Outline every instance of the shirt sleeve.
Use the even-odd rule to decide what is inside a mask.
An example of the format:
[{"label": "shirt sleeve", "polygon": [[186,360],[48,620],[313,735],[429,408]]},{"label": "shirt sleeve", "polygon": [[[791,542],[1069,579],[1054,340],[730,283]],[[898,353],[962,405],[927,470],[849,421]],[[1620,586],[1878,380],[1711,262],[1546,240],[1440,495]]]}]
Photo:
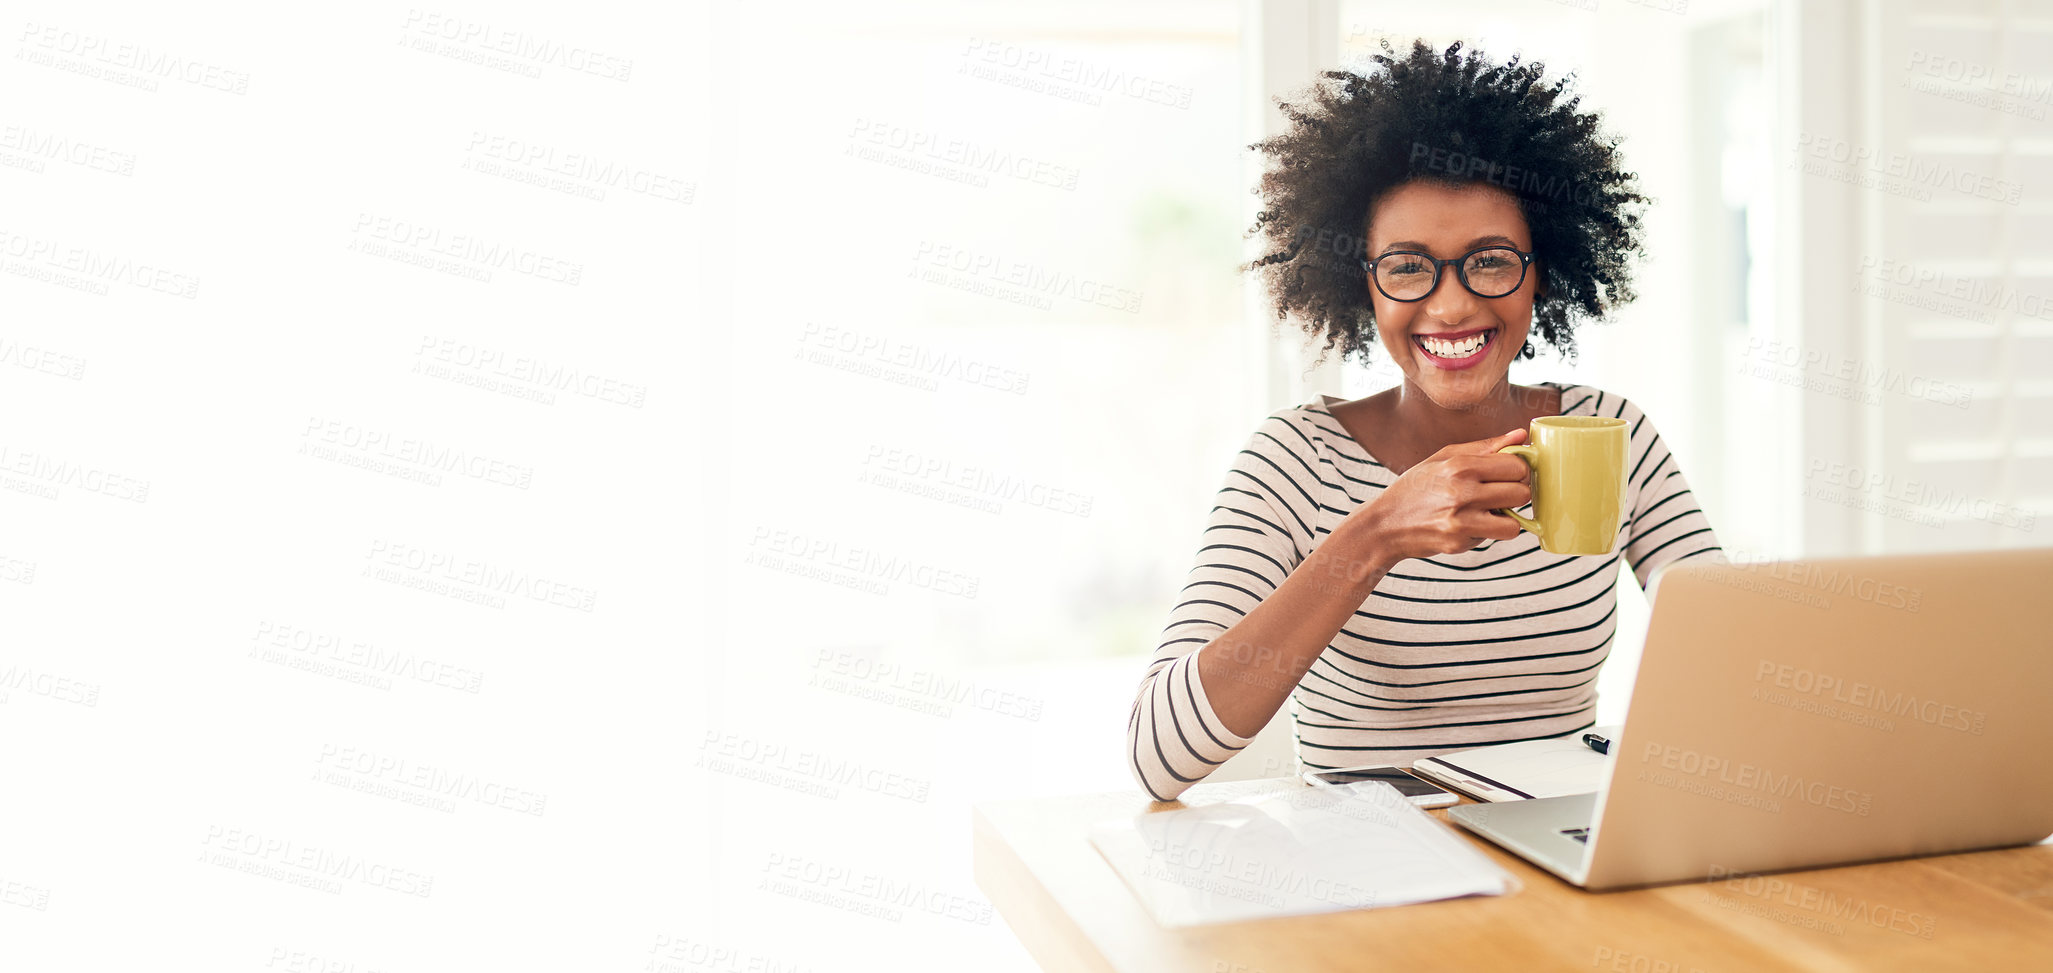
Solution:
[{"label": "shirt sleeve", "polygon": [[1316,472],[1321,462],[1305,433],[1281,413],[1267,417],[1234,459],[1214,500],[1186,586],[1181,589],[1141,682],[1129,721],[1126,744],[1134,779],[1156,800],[1171,801],[1253,740],[1229,731],[1213,710],[1197,671],[1197,654],[1280,585],[1312,546],[1314,524],[1320,511],[1317,495],[1325,482]]},{"label": "shirt sleeve", "polygon": [[1659,573],[1670,565],[1701,555],[1717,561],[1724,557],[1721,545],[1681,470],[1677,457],[1668,450],[1653,423],[1637,406],[1627,401],[1620,416],[1633,422],[1629,455],[1632,465],[1627,479],[1632,505],[1624,554],[1640,585],[1652,600]]}]

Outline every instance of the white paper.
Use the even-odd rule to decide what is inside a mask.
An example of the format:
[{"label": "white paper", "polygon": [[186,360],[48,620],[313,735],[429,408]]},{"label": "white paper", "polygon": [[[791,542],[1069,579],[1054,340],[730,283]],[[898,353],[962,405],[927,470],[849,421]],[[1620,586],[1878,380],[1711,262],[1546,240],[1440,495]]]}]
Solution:
[{"label": "white paper", "polygon": [[1305,787],[1281,793],[1136,816],[1095,826],[1091,839],[1161,925],[1166,927],[1391,906],[1477,894],[1504,894],[1518,890],[1517,880],[1381,781],[1367,781],[1336,787]]},{"label": "white paper", "polygon": [[[1451,753],[1418,761],[1413,769],[1434,779],[1442,776],[1435,772],[1441,766],[1467,777],[1476,777],[1517,789],[1538,798],[1594,793],[1602,788],[1615,758],[1622,725],[1603,726],[1565,736],[1498,745]],[[1592,732],[1613,742],[1610,754],[1599,754],[1580,740],[1584,732]],[[1457,779],[1457,788],[1480,800],[1519,800],[1498,790],[1480,792],[1474,787],[1460,787]]]}]

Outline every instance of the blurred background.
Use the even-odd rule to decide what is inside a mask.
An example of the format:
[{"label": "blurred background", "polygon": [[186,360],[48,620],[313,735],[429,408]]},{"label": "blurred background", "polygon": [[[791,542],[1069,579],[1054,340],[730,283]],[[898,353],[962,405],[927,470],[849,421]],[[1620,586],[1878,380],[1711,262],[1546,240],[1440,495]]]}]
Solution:
[{"label": "blurred background", "polygon": [[[0,851],[0,927],[26,969],[103,969],[168,953],[218,969],[886,969],[1034,969],[969,874],[969,808],[984,799],[1134,790],[1119,750],[1131,698],[1231,457],[1264,414],[1324,393],[1358,398],[1397,381],[1388,363],[1323,363],[1242,275],[1261,159],[1246,146],[1283,125],[1273,101],[1390,43],[1462,41],[1573,74],[1653,199],[1637,302],[1579,333],[1581,357],[1519,363],[1513,380],[1583,382],[1627,395],[1653,415],[1734,556],[1787,557],[2045,545],[2036,518],[2053,506],[2053,17],[2020,1],[1497,0],[1450,5],[1339,0],[802,3],[371,6],[331,11],[29,3],[0,76],[0,355],[0,730],[14,794]],[[1620,636],[1600,683],[1600,723],[1622,719],[1646,619],[1645,599],[1622,571]],[[1275,727],[1220,777],[1294,773],[1287,728]]]}]

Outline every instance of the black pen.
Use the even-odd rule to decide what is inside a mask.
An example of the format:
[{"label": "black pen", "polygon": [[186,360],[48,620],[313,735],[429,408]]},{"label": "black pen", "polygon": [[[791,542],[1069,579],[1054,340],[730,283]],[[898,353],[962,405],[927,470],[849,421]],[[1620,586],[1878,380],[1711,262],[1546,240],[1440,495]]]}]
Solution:
[{"label": "black pen", "polygon": [[1581,738],[1584,743],[1600,754],[1608,754],[1609,740],[1594,733],[1585,733]]}]

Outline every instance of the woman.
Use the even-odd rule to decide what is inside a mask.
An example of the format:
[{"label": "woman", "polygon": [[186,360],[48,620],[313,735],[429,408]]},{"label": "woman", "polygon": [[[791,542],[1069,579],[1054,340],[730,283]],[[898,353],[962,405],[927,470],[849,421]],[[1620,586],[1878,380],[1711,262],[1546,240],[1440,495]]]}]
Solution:
[{"label": "woman", "polygon": [[1300,761],[1308,768],[1398,764],[1459,749],[1577,732],[1594,725],[1595,684],[1615,630],[1618,556],[1551,555],[1500,510],[1530,504],[1526,465],[1499,448],[1521,442],[1535,416],[1606,415],[1631,421],[1630,517],[1621,528],[1620,550],[1644,589],[1666,565],[1721,549],[1653,422],[1623,396],[1582,385],[1511,385],[1510,361],[1535,355],[1532,336],[1572,355],[1574,325],[1632,297],[1628,259],[1639,252],[1641,197],[1594,114],[1578,113],[1566,79],[1542,86],[1542,64],[1492,64],[1456,43],[1439,55],[1417,42],[1407,58],[1387,48],[1367,75],[1329,71],[1306,103],[1284,106],[1293,130],[1252,146],[1275,158],[1260,187],[1266,205],[1255,226],[1274,252],[1256,262],[1282,319],[1294,315],[1348,357],[1378,342],[1404,376],[1401,385],[1353,402],[1327,396],[1265,417],[1227,473],[1191,572],[1140,687],[1126,741],[1135,778],[1157,800],[1171,800],[1247,744],[1290,698]]}]

